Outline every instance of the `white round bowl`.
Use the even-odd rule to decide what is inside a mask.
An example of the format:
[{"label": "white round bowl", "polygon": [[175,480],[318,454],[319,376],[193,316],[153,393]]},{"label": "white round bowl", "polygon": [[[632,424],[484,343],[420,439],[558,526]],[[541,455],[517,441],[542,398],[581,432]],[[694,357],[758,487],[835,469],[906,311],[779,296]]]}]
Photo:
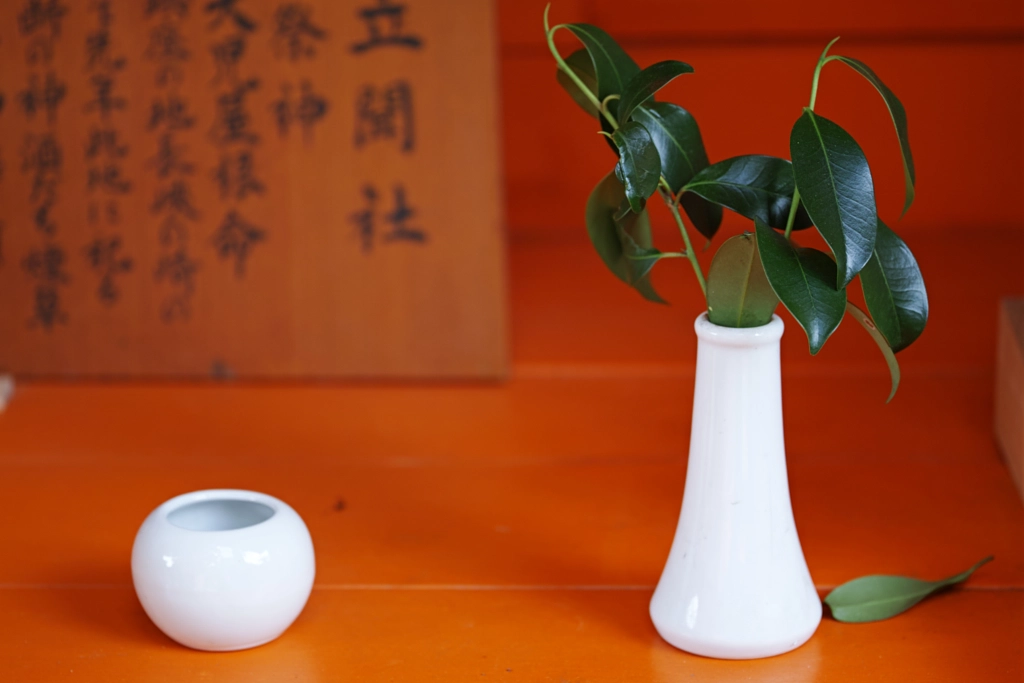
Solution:
[{"label": "white round bowl", "polygon": [[181,644],[200,650],[227,651],[250,648],[267,643],[282,634],[301,612],[311,592],[315,573],[315,558],[311,537],[302,519],[289,505],[269,495],[245,490],[204,490],[180,495],[164,503],[149,515],[137,533],[132,552],[132,573],[135,590],[146,613],[163,632]]}]

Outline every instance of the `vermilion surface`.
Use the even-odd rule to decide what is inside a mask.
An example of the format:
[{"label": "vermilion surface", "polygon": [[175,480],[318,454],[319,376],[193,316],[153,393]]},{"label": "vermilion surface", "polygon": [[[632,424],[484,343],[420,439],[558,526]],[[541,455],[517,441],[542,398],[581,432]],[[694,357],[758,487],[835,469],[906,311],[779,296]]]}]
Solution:
[{"label": "vermilion surface", "polygon": [[[571,310],[555,325],[542,324],[545,306],[528,303],[549,275],[516,267],[517,370],[506,385],[118,385],[24,384],[0,421],[0,499],[7,519],[0,529],[0,658],[11,680],[446,681],[502,678],[532,681],[964,681],[1020,682],[1024,668],[1024,508],[991,439],[991,375],[982,356],[965,364],[956,354],[912,363],[895,402],[884,406],[887,379],[881,359],[844,355],[807,360],[800,331],[790,322],[784,388],[790,478],[795,515],[812,575],[821,591],[865,573],[896,573],[939,579],[994,553],[969,584],[888,622],[853,626],[826,620],[810,643],[791,654],[760,662],[721,662],[681,654],[659,641],[645,608],[671,541],[683,489],[692,383],[692,340],[678,308],[645,310],[641,301],[622,300],[623,317],[666,316],[643,338],[666,355],[635,353],[588,331],[585,311]],[[135,530],[151,509],[174,494],[212,486],[264,490],[293,504],[311,529],[318,555],[317,584],[303,617],[277,642],[252,651],[225,655],[201,654],[174,645],[149,623],[131,590],[128,559]],[[570,266],[573,289],[554,290],[549,306],[576,296],[574,287],[616,291],[603,272]],[[588,245],[562,245],[567,262],[585,264],[591,257]],[[614,318],[620,304],[598,300],[592,315]],[[956,326],[939,324],[934,334],[965,339]],[[531,245],[515,247],[512,263],[529,262]],[[583,351],[579,363],[560,355],[572,342]]]},{"label": "vermilion surface", "polygon": [[[674,307],[648,305],[607,273],[582,238],[582,204],[591,184],[607,171],[611,159],[559,88],[539,37],[542,1],[501,2],[506,189],[511,245],[513,374],[508,384],[428,385],[22,385],[0,426],[0,681],[305,681],[802,682],[888,681],[1017,683],[1024,678],[1024,508],[991,439],[996,300],[1024,291],[1024,232],[1020,199],[1022,11],[1018,2],[809,4],[632,2],[629,6],[597,0],[558,0],[556,21],[622,22],[622,33],[644,62],[671,57],[692,61],[698,72],[672,85],[672,99],[693,104],[714,160],[736,153],[785,153],[789,126],[803,105],[819,44],[838,34],[905,98],[921,183],[917,203],[900,229],[921,261],[931,297],[932,319],[920,342],[900,355],[905,382],[890,406],[884,364],[864,332],[847,321],[818,357],[810,359],[802,333],[788,315],[783,347],[785,413],[792,499],[805,554],[820,591],[869,572],[942,578],[994,553],[968,584],[889,621],[854,626],[825,619],[813,639],[793,653],[760,662],[721,662],[680,653],[660,641],[647,618],[647,601],[668,550],[683,490],[699,295],[682,263],[662,264],[654,278]],[[253,651],[211,655],[177,647],[149,622],[131,591],[128,558],[134,532],[150,509],[178,492],[216,486],[248,487],[280,496],[305,516],[319,559],[317,586],[303,615],[280,640]],[[879,199],[886,217],[901,203],[899,155],[883,106],[869,88],[837,70],[820,101],[861,139],[885,188]],[[745,227],[729,218],[726,233]]]},{"label": "vermilion surface", "polygon": [[944,595],[895,620],[869,625],[844,625],[825,619],[814,638],[796,651],[767,660],[736,662],[705,659],[677,651],[660,640],[646,616],[648,590],[316,590],[305,612],[282,638],[259,649],[235,653],[204,653],[186,650],[164,637],[140,611],[129,588],[2,591],[0,599],[5,679],[15,681],[114,681],[141,682],[222,681],[226,683],[256,683],[354,681],[494,681],[628,683],[676,683],[683,681],[786,683],[837,681],[1019,682],[1022,673],[1021,630],[1024,626],[1024,594],[975,591]]}]

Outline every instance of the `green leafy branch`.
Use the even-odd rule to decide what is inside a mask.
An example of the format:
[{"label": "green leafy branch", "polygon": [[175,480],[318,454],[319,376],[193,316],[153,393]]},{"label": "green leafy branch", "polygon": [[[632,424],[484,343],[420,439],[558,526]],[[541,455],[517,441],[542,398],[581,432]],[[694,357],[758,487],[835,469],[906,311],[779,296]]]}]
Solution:
[{"label": "green leafy branch", "polygon": [[[870,167],[859,144],[839,125],[814,111],[823,68],[832,61],[845,64],[861,75],[879,92],[890,113],[900,146],[906,185],[905,213],[914,199],[916,177],[907,131],[907,116],[900,101],[869,67],[854,58],[829,54],[837,39],[826,45],[814,69],[810,101],[794,124],[790,136],[790,160],[761,155],[745,155],[710,164],[695,117],[678,105],[654,100],[658,91],[678,76],[694,72],[687,63],[669,60],[642,69],[605,31],[587,24],[561,24],[551,27],[545,9],[544,26],[548,46],[558,66],[557,79],[576,102],[596,120],[618,159],[613,169],[597,184],[587,203],[587,228],[592,242],[609,269],[651,301],[664,302],[649,283],[650,270],[666,255],[652,245],[645,201],[658,191],[679,228],[685,249],[670,256],[688,258],[706,299],[709,319],[720,326],[744,327],[766,324],[781,301],[806,332],[811,353],[816,355],[848,314],[860,323],[880,347],[892,374],[891,398],[899,384],[899,367],[894,355],[919,338],[928,318],[927,296],[919,267],[907,245],[878,218]],[[695,254],[683,213],[709,242],[720,227],[724,208],[745,216],[755,224],[751,233],[728,239],[716,252],[706,279]],[[556,48],[553,37],[561,29],[570,31],[584,46],[564,59]],[[827,251],[799,246],[794,233],[814,227],[828,245]],[[861,281],[867,312],[847,301],[847,289],[855,278]]]},{"label": "green leafy branch", "polygon": [[[833,61],[846,64],[866,78],[882,97],[892,117],[900,145],[906,180],[905,212],[913,201],[915,176],[904,108],[889,88],[866,65],[852,58],[828,54],[838,37],[825,47],[814,70],[809,104],[793,126],[790,139],[794,184],[784,237],[790,240],[802,202],[808,217],[830,248],[830,258],[835,261],[834,286],[827,287],[825,270],[806,277],[803,285],[793,284],[792,271],[798,266],[806,273],[806,260],[823,252],[800,250],[799,263],[764,260],[768,278],[781,300],[807,332],[811,353],[817,353],[843,317],[844,310],[866,329],[885,357],[892,378],[891,400],[899,384],[900,372],[894,353],[910,345],[923,331],[927,318],[927,297],[921,272],[909,248],[877,216],[873,181],[866,157],[857,142],[842,127],[814,112],[823,67]],[[845,289],[859,274],[869,314],[846,301]],[[820,296],[808,298],[807,293],[816,288]],[[759,245],[769,234],[759,231]]]},{"label": "green leafy branch", "polygon": [[[626,198],[632,210],[637,213],[644,212],[646,199],[659,190],[677,225],[684,243],[684,255],[689,260],[702,291],[706,294],[706,282],[680,211],[680,202],[668,180],[661,171],[662,162],[658,147],[650,133],[643,125],[628,119],[658,90],[679,75],[692,72],[692,68],[681,62],[661,62],[641,72],[635,62],[603,31],[587,24],[561,24],[551,27],[549,22],[550,3],[544,11],[544,27],[548,46],[560,71],[576,89],[566,88],[588,113],[599,115],[611,130],[601,131],[612,141],[619,156],[615,171],[617,177],[624,185]],[[585,45],[585,49],[570,55],[571,67],[562,57],[554,43],[554,35],[561,29],[569,30]],[[619,118],[617,113],[625,124],[620,127]],[[590,60],[588,65],[583,59],[588,56]]]}]

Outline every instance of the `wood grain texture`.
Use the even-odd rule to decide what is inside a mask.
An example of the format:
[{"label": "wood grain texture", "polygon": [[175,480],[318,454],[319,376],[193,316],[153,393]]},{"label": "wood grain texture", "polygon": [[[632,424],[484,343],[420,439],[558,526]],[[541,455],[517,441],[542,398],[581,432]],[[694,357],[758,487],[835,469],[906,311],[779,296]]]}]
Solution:
[{"label": "wood grain texture", "polygon": [[[0,91],[7,94],[0,145],[8,168],[0,189],[4,261],[0,269],[0,356],[5,367],[26,374],[156,376],[336,377],[340,376],[497,377],[506,369],[505,285],[499,168],[496,40],[493,4],[452,0],[407,8],[402,32],[422,40],[421,50],[387,46],[355,54],[353,46],[366,40],[371,26],[357,16],[358,1],[304,3],[313,23],[327,33],[321,41],[305,37],[316,55],[289,58],[289,43],[276,39],[278,1],[246,0],[234,7],[256,25],[252,31],[236,27],[230,14],[217,29],[206,4],[195,2],[182,20],[143,16],[146,3],[113,1],[112,53],[128,60],[115,75],[114,95],[127,105],[104,118],[91,107],[93,71],[85,67],[86,40],[100,22],[90,3],[70,3],[51,61],[29,64],[25,55],[34,37],[19,35],[16,17],[25,3],[9,2],[0,6]],[[132,190],[118,197],[119,221],[106,220],[106,194],[87,190],[87,136],[94,127],[113,127],[129,151],[118,163]],[[20,169],[26,136],[50,134],[63,150],[63,163],[50,216],[57,232],[48,239],[32,226],[43,199],[29,199],[34,176]],[[155,164],[164,124],[153,125],[152,104],[174,94],[187,101],[195,124],[173,136],[194,171],[162,179]],[[92,239],[117,234],[134,267],[117,277],[118,299],[107,306],[96,298],[100,277],[83,254]],[[60,316],[44,323],[35,307],[40,278],[28,275],[25,260],[33,251],[55,245],[63,250],[63,271],[43,283],[59,295]],[[177,26],[190,57],[172,86],[155,84],[162,63],[149,59],[153,32],[168,21]],[[220,196],[216,173],[222,156],[251,153],[256,176],[265,189],[243,198]],[[53,123],[43,113],[28,117],[18,94],[50,72],[67,86]],[[155,207],[174,177],[186,182],[194,217],[181,219],[186,228],[161,242],[167,207]],[[214,243],[232,210],[263,233],[261,239],[226,255]],[[328,101],[325,117],[308,127],[294,117],[286,131],[277,124],[281,101],[296,118],[307,86],[311,95]],[[215,62],[212,48],[235,31],[247,39],[241,62],[229,73]],[[187,287],[157,276],[161,259],[187,251],[195,270]],[[422,232],[424,241],[398,239],[399,188],[404,191],[405,229]],[[375,119],[359,116],[359,102],[368,87]],[[365,234],[356,214],[372,209],[372,234]],[[182,309],[168,306],[185,289],[194,290]],[[89,204],[102,198],[99,221],[88,219]],[[235,113],[233,134],[224,128],[226,107]],[[242,107],[225,106],[240,86]],[[384,16],[379,33],[390,36],[390,19]],[[411,120],[401,113],[411,98]]]},{"label": "wood grain texture", "polygon": [[995,433],[1004,458],[1021,495],[1024,500],[1024,299],[1008,299],[1003,300],[1000,306],[995,391]]},{"label": "wood grain texture", "polygon": [[[591,378],[567,376],[474,387],[146,386],[29,385],[22,388],[2,420],[0,496],[10,520],[0,528],[0,653],[7,675],[16,681],[187,681],[211,679],[247,681],[466,680],[496,677],[534,681],[677,681],[692,674],[704,680],[815,681],[1020,681],[1024,622],[1024,510],[990,439],[986,379],[916,379],[903,407],[863,409],[876,387],[858,378],[844,382],[842,400],[860,425],[854,438],[848,415],[814,410],[823,399],[802,379],[785,386],[789,469],[796,522],[819,591],[865,573],[899,573],[937,579],[991,552],[997,556],[961,590],[941,595],[890,621],[856,626],[825,620],[809,643],[788,655],[748,663],[695,658],[668,647],[651,628],[646,605],[669,547],[684,485],[689,380],[678,377]],[[214,655],[189,651],[167,640],[146,618],[131,590],[128,558],[136,527],[155,505],[178,492],[212,486],[236,486],[268,491],[293,505],[309,525],[319,561],[316,586],[305,612],[280,640],[252,651]]]},{"label": "wood grain texture", "polygon": [[212,654],[186,650],[166,638],[147,619],[129,588],[0,591],[0,607],[6,616],[0,624],[0,653],[11,678],[28,683],[57,681],[171,683],[213,680],[245,683],[383,681],[500,681],[624,683],[675,683],[681,680],[780,683],[826,683],[865,679],[882,683],[958,683],[964,680],[983,680],[989,683],[1017,683],[1024,672],[1021,634],[1024,627],[1024,594],[965,591],[941,596],[892,621],[866,625],[843,624],[826,619],[812,639],[796,651],[762,661],[722,661],[698,657],[675,650],[659,639],[646,614],[650,591],[475,590],[391,591],[315,590],[304,613],[281,639],[252,651]]},{"label": "wood grain texture", "polygon": [[[287,501],[306,519],[318,551],[318,582],[331,584],[654,585],[670,546],[684,485],[692,379],[679,377],[523,378],[502,387],[120,387],[30,386],[19,392],[3,417],[5,437],[0,445],[0,499],[25,522],[8,525],[1,536],[5,555],[19,560],[0,564],[0,584],[47,583],[123,583],[129,580],[127,559],[137,525],[161,501],[188,490],[223,487],[261,490]],[[830,390],[817,378],[787,378],[784,384],[788,462],[795,516],[812,575],[820,588],[876,572],[942,577],[992,553],[998,558],[973,580],[980,586],[1024,588],[1024,509],[991,439],[990,382],[969,377],[908,380],[898,403],[884,405],[884,381],[847,377]],[[825,413],[814,409],[823,402],[842,408]],[[45,429],[56,414],[62,429]]]}]

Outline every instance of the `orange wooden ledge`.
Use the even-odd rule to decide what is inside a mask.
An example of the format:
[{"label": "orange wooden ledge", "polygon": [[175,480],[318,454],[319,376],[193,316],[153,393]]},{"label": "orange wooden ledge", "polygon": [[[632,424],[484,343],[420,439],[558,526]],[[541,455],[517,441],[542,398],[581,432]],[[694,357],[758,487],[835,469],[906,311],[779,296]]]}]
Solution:
[{"label": "orange wooden ledge", "polygon": [[[660,641],[647,619],[646,605],[668,549],[683,489],[688,379],[677,377],[644,380],[645,405],[636,378],[519,378],[504,386],[449,387],[89,386],[34,385],[23,387],[0,421],[0,495],[7,519],[0,529],[0,655],[6,680],[454,681],[458,680],[615,681],[743,680],[776,681],[1020,681],[1024,670],[1024,519],[1019,498],[992,444],[984,411],[989,382],[969,378],[922,379],[907,385],[902,410],[932,410],[936,419],[927,428],[894,422],[823,450],[818,439],[844,431],[843,423],[807,418],[815,403],[808,379],[788,379],[790,473],[797,521],[812,573],[821,590],[864,573],[897,572],[935,578],[955,572],[989,552],[997,556],[969,584],[888,622],[853,626],[826,620],[810,643],[793,653],[763,662],[720,662],[679,653]],[[174,493],[217,485],[261,489],[289,501],[307,520],[318,551],[318,582],[304,614],[279,641],[252,651],[227,655],[190,652],[168,640],[146,619],[131,590],[128,558],[135,529],[151,508]],[[878,398],[875,378],[849,381],[848,401],[867,404]]]},{"label": "orange wooden ledge", "polygon": [[[668,550],[682,497],[692,385],[691,303],[682,293],[675,308],[648,307],[603,271],[585,244],[519,244],[512,250],[515,369],[509,383],[450,385],[92,384],[22,383],[0,425],[0,681],[184,682],[457,681],[648,682],[716,681],[1020,683],[1024,675],[1024,509],[992,438],[992,377],[983,334],[969,333],[949,318],[965,297],[992,301],[1020,277],[1010,266],[1021,237],[1008,235],[995,253],[1012,253],[991,278],[965,280],[960,293],[942,279],[933,290],[936,325],[906,357],[904,387],[888,407],[885,367],[856,326],[845,326],[813,362],[794,324],[784,340],[784,393],[790,480],[796,520],[812,575],[821,591],[865,573],[900,573],[935,579],[961,570],[989,553],[996,556],[963,589],[943,594],[890,621],[853,626],[826,619],[810,642],[793,653],[760,662],[723,662],[686,655],[661,642],[647,618],[647,603]],[[306,610],[280,640],[250,651],[220,655],[190,651],[165,638],[147,619],[130,588],[129,553],[136,529],[151,508],[178,493],[212,486],[264,490],[290,503],[306,519],[318,551],[317,583]],[[938,236],[921,249],[923,260],[938,264],[955,252],[955,241]],[[566,272],[556,278],[544,259],[556,260]]]}]

